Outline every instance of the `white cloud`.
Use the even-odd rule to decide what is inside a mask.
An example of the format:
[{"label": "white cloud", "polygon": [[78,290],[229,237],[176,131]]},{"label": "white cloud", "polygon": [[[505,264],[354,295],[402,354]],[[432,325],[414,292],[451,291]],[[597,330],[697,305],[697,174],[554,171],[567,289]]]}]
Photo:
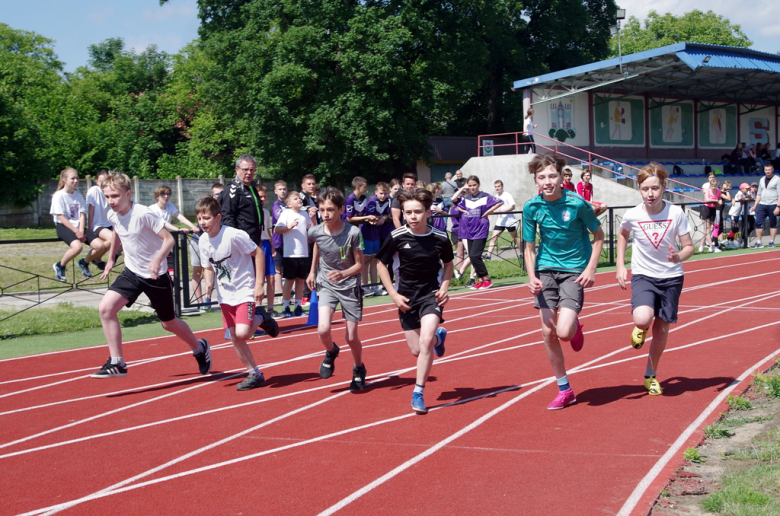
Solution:
[{"label": "white cloud", "polygon": [[778,26],[780,18],[780,3],[775,0],[755,0],[748,5],[744,2],[729,0],[689,0],[682,2],[675,0],[657,0],[651,3],[644,0],[617,0],[619,7],[627,9],[627,16],[634,16],[643,22],[650,10],[654,10],[660,14],[671,13],[678,16],[696,9],[706,12],[710,10],[728,19],[731,23],[740,25],[742,31],[754,42],[753,49],[770,52],[780,51],[780,44],[775,37],[780,33]]}]

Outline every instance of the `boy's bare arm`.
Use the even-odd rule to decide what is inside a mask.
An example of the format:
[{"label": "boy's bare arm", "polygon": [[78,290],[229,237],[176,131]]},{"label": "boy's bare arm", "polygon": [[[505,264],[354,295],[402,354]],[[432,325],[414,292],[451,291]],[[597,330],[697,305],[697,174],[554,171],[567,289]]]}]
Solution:
[{"label": "boy's bare arm", "polygon": [[320,252],[318,244],[315,241],[313,248],[311,264],[311,269],[306,281],[307,285],[310,290],[316,290],[316,276],[319,259]]},{"label": "boy's bare arm", "polygon": [[255,303],[259,305],[262,304],[264,298],[265,278],[265,256],[262,248],[258,246],[250,255],[254,257],[255,271],[255,282],[254,295]]}]

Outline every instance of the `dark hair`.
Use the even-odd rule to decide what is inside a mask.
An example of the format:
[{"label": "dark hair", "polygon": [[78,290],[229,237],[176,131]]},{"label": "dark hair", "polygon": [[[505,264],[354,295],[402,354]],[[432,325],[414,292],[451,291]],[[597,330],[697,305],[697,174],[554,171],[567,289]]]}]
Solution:
[{"label": "dark hair", "polygon": [[212,191],[215,188],[224,189],[224,185],[221,183],[214,183],[211,187]]},{"label": "dark hair", "polygon": [[502,180],[499,179],[494,181],[494,184],[498,183],[499,185],[500,183],[503,188],[504,185]]},{"label": "dark hair", "polygon": [[316,182],[316,179],[314,175],[312,174],[307,174],[302,177],[301,184],[310,179]]},{"label": "dark hair", "polygon": [[209,197],[204,197],[198,200],[196,204],[195,209],[196,214],[206,212],[216,217],[221,212],[221,208],[220,204],[217,200],[212,197],[208,196]]},{"label": "dark hair", "polygon": [[408,179],[413,179],[416,183],[417,179],[417,175],[415,173],[411,172],[406,172],[408,173],[404,173],[402,181]]},{"label": "dark hair", "polygon": [[259,192],[263,192],[267,193],[267,188],[265,185],[261,184],[257,184],[256,186],[256,190]]},{"label": "dark hair", "polygon": [[475,175],[470,175],[466,181],[466,183],[468,183],[472,181],[476,182],[479,185],[481,185],[479,178]]},{"label": "dark hair", "polygon": [[404,203],[408,201],[413,200],[420,202],[422,204],[426,211],[430,209],[433,203],[433,194],[423,188],[416,188],[411,191],[400,190],[397,195],[397,198],[402,208]]},{"label": "dark hair", "polygon": [[171,195],[172,191],[170,187],[166,185],[162,185],[155,189],[154,194],[155,199],[157,199],[162,195],[167,193],[167,194]]},{"label": "dark hair", "polygon": [[559,157],[555,154],[538,154],[528,163],[529,172],[535,176],[535,175],[551,165],[555,166],[556,170],[561,173],[563,168],[566,164],[565,160]]},{"label": "dark hair", "polygon": [[399,185],[399,187],[401,183],[398,179],[394,178],[389,182],[390,189],[391,188],[394,186]]},{"label": "dark hair", "polygon": [[319,194],[318,198],[318,202],[321,204],[327,201],[332,202],[338,209],[342,208],[345,204],[345,199],[344,195],[342,191],[334,187],[327,187]]},{"label": "dark hair", "polygon": [[357,176],[353,178],[352,183],[351,183],[353,188],[356,188],[363,185],[367,185],[367,180],[361,176]]}]

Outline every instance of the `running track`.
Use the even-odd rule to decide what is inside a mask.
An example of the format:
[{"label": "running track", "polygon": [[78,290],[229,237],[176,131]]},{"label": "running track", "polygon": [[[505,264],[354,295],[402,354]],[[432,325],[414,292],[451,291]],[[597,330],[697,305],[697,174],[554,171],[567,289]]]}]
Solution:
[{"label": "running track", "polygon": [[[599,274],[596,286],[588,290],[581,320],[585,326],[585,347],[580,353],[564,350],[577,404],[555,413],[544,408],[557,393],[542,343],[538,319],[525,284],[455,295],[447,306],[447,355],[435,362],[425,396],[431,411],[427,416],[414,416],[409,407],[415,364],[402,337],[395,309],[387,304],[368,308],[360,329],[370,386],[358,395],[348,392],[352,356],[344,345],[333,378],[322,381],[317,374],[323,351],[314,330],[299,328],[276,339],[252,341],[251,346],[270,386],[245,393],[235,391],[242,366],[218,329],[198,333],[213,342],[214,374],[201,378],[187,347],[173,337],[133,341],[124,346],[130,365],[128,378],[98,381],[86,376],[105,362],[106,348],[89,348],[0,361],[0,496],[5,500],[2,514],[180,514],[184,511],[215,514],[372,514],[378,512],[441,514],[645,514],[682,457],[683,450],[701,440],[701,429],[717,418],[729,393],[745,390],[755,369],[765,369],[780,351],[780,314],[775,252],[756,253],[688,262],[679,322],[673,328],[659,371],[665,396],[649,398],[642,384],[646,354],[629,347],[630,293],[617,287],[613,272]],[[343,322],[336,325],[336,342],[343,341]],[[293,329],[299,319],[282,321],[283,329]]]}]

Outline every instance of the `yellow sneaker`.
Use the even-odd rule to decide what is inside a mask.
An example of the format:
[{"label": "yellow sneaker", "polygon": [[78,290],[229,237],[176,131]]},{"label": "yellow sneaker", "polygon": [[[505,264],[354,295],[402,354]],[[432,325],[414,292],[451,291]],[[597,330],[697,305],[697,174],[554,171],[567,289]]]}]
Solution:
[{"label": "yellow sneaker", "polygon": [[659,382],[658,382],[656,378],[652,376],[648,378],[645,378],[644,383],[645,388],[648,390],[649,395],[654,396],[658,395],[662,395],[663,392]]},{"label": "yellow sneaker", "polygon": [[636,327],[632,330],[631,337],[631,344],[635,349],[639,349],[643,346],[648,331],[647,329],[643,330],[635,326]]}]

